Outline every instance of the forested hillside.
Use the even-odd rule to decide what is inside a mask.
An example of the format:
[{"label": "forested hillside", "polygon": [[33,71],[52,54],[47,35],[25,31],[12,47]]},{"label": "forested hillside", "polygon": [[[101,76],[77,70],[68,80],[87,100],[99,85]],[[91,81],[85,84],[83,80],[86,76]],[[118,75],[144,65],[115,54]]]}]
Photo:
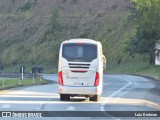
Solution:
[{"label": "forested hillside", "polygon": [[108,66],[115,65],[131,60],[128,55],[125,51],[126,43],[135,33],[134,25],[129,21],[133,21],[130,17],[130,4],[129,0],[0,0],[0,64],[9,67],[14,67],[22,65],[35,66],[39,66],[47,68],[56,68],[58,60],[58,54],[59,46],[61,42],[67,39],[74,38],[88,38],[100,41],[102,42],[103,46],[104,53],[107,59]]}]

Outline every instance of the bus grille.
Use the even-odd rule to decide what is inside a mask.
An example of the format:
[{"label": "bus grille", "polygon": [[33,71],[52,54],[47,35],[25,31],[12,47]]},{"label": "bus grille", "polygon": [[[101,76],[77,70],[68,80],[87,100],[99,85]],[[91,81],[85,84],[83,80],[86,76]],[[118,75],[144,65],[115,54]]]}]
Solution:
[{"label": "bus grille", "polygon": [[69,63],[69,68],[78,68],[89,69],[90,65],[91,64],[81,64],[73,63]]}]

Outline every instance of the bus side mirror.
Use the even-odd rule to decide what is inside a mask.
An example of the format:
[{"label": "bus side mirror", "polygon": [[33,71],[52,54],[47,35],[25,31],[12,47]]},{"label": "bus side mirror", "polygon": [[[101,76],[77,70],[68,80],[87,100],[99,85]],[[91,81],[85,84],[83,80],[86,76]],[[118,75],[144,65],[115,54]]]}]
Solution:
[{"label": "bus side mirror", "polygon": [[106,70],[106,58],[103,54],[103,70]]}]

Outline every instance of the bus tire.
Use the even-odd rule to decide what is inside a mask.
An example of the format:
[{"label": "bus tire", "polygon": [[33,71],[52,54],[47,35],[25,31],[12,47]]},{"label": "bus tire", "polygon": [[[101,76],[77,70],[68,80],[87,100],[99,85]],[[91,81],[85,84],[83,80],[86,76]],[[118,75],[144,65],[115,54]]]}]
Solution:
[{"label": "bus tire", "polygon": [[65,95],[64,94],[60,94],[60,100],[63,101],[65,100]]},{"label": "bus tire", "polygon": [[93,101],[98,102],[100,98],[100,95],[94,95],[94,96],[89,98],[90,101]]},{"label": "bus tire", "polygon": [[60,100],[63,101],[67,100],[68,102],[70,100],[70,96],[69,95],[61,94],[60,95]]}]

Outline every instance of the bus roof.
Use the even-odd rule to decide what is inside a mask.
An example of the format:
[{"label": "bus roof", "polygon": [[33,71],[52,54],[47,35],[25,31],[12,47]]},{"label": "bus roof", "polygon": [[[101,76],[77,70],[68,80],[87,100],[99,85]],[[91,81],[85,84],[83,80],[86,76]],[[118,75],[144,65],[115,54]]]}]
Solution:
[{"label": "bus roof", "polygon": [[64,41],[63,43],[88,43],[97,44],[99,42],[91,39],[79,38],[74,38],[76,39],[72,39]]}]

